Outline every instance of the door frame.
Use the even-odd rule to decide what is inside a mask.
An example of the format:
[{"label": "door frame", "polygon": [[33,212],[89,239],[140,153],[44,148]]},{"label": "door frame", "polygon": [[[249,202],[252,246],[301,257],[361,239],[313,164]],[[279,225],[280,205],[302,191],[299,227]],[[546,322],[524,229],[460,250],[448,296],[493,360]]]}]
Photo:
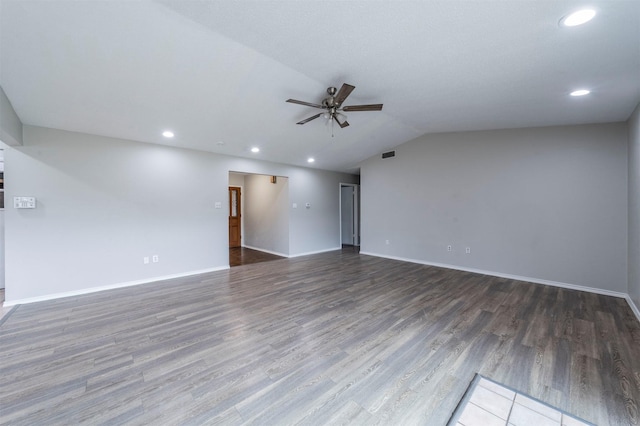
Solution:
[{"label": "door frame", "polygon": [[338,213],[339,225],[338,231],[340,246],[342,248],[342,187],[353,187],[354,192],[353,193],[354,197],[353,204],[353,216],[354,246],[360,246],[361,239],[360,230],[360,184],[344,183],[340,183],[339,186],[338,196],[339,200],[339,209]]}]

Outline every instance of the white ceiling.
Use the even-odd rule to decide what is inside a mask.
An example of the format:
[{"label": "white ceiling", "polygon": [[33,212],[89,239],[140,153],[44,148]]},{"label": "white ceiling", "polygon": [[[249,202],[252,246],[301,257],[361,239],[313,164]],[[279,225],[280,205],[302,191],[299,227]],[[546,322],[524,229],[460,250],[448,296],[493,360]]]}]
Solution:
[{"label": "white ceiling", "polygon": [[[306,157],[315,156],[317,168],[355,172],[360,161],[426,133],[622,121],[626,120],[640,99],[640,1],[595,0],[389,1],[197,1],[175,0],[44,1],[0,0],[0,83],[24,124],[35,125],[307,166]],[[289,98],[319,103],[329,85],[340,86],[344,81],[357,87],[345,104],[384,103],[383,112],[349,112],[350,127],[334,130],[335,138],[320,119],[299,126],[294,123],[316,113],[314,109],[284,102]],[[557,23],[563,15],[586,5],[599,11],[594,20],[580,27],[562,28]],[[568,92],[586,86],[593,94],[583,98],[569,98]],[[164,129],[174,130],[176,137],[169,141],[160,135]],[[252,145],[262,148],[259,154],[250,153]]]}]

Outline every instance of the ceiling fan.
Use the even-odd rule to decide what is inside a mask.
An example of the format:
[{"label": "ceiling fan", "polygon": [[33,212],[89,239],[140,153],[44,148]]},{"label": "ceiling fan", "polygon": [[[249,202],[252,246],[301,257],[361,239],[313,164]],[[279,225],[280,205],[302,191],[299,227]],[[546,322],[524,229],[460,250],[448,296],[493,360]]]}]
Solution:
[{"label": "ceiling fan", "polygon": [[327,89],[328,96],[324,98],[320,104],[316,104],[292,99],[288,99],[286,102],[308,106],[324,110],[324,112],[319,113],[296,123],[301,125],[320,117],[321,116],[327,120],[327,123],[335,121],[342,128],[349,126],[345,112],[360,111],[378,111],[382,110],[383,104],[356,105],[342,107],[342,104],[355,88],[355,86],[344,83],[341,87],[339,91],[334,86]]}]

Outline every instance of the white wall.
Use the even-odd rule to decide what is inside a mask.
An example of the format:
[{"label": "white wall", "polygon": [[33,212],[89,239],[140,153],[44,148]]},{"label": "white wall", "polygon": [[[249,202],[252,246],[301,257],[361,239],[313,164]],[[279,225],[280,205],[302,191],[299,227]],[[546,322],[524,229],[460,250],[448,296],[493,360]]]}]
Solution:
[{"label": "white wall", "polygon": [[628,156],[629,178],[629,190],[628,194],[629,204],[628,222],[629,232],[628,261],[628,293],[637,308],[640,309],[640,103],[631,116],[628,123],[629,129],[629,149]]},{"label": "white wall", "polygon": [[275,184],[271,183],[271,176],[261,175],[246,175],[245,180],[245,204],[242,209],[245,220],[245,246],[285,256],[289,254],[289,203],[288,199],[289,189],[289,183],[287,177],[277,177]]},{"label": "white wall", "polygon": [[[228,186],[229,170],[289,177],[289,199],[293,201],[305,198],[316,200],[315,209],[291,213],[289,227],[289,255],[339,248],[338,182],[355,181],[356,176],[148,144],[77,133],[25,126],[23,135],[24,147],[5,147],[5,173],[11,180],[6,196],[28,195],[37,197],[39,207],[34,210],[5,209],[6,263],[6,298],[9,304],[64,294],[82,293],[92,289],[151,280],[157,278],[228,267]],[[159,255],[160,263],[143,264],[143,256]],[[216,200],[222,203],[222,209],[214,209]]]},{"label": "white wall", "polygon": [[12,106],[2,87],[0,87],[0,141],[8,145],[22,145],[22,123]]},{"label": "white wall", "polygon": [[[396,156],[388,159],[370,158],[361,165],[362,208],[362,252],[454,267],[592,288],[608,292],[627,293],[627,129],[624,123],[615,124],[556,127],[426,135],[396,148]],[[453,246],[452,253],[445,250],[448,244]],[[465,254],[465,247],[471,247],[471,254]]]}]

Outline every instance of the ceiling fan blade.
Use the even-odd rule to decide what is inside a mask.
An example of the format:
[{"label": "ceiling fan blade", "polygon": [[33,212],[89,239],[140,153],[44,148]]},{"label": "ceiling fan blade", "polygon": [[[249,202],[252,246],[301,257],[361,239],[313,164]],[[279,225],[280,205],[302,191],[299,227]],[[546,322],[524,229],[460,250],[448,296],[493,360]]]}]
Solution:
[{"label": "ceiling fan blade", "polygon": [[368,105],[360,105],[346,106],[341,109],[345,112],[362,111],[378,111],[382,110],[383,104],[370,104]]},{"label": "ceiling fan blade", "polygon": [[324,107],[322,105],[306,102],[293,99],[289,99],[285,102],[291,103],[318,108],[319,108],[323,109]]},{"label": "ceiling fan blade", "polygon": [[301,121],[296,123],[297,124],[301,125],[306,123],[319,117],[323,114],[321,113],[319,113],[315,115],[305,119]]},{"label": "ceiling fan blade", "polygon": [[342,103],[351,93],[355,88],[356,87],[345,83],[344,83],[338,92],[335,97],[335,102],[338,106],[342,104]]},{"label": "ceiling fan blade", "polygon": [[338,124],[341,128],[343,128],[349,126],[349,123],[345,120],[342,124],[334,114],[333,118]]}]

